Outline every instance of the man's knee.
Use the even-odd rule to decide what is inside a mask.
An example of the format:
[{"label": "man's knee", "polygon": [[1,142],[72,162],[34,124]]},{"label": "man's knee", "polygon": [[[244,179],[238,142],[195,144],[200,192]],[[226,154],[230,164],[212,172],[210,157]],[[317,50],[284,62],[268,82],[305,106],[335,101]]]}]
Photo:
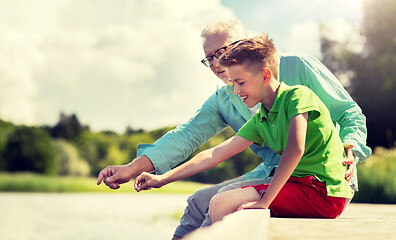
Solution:
[{"label": "man's knee", "polygon": [[187,209],[193,210],[192,209],[192,208],[198,210],[202,215],[206,214],[207,210],[208,210],[209,204],[210,201],[217,191],[217,189],[213,189],[212,187],[208,187],[195,191],[192,195],[188,197],[187,202],[188,204]]},{"label": "man's knee", "polygon": [[193,202],[197,201],[202,202],[200,201],[205,201],[205,199],[209,202],[212,197],[213,197],[213,193],[210,193],[214,191],[212,191],[208,188],[204,188],[196,191],[190,196],[189,197],[187,201],[189,202]]}]

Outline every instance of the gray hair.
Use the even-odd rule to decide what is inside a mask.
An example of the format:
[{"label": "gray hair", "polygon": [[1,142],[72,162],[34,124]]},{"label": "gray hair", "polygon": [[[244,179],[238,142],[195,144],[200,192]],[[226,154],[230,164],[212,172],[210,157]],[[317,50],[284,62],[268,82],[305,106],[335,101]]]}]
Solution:
[{"label": "gray hair", "polygon": [[201,34],[202,40],[203,38],[203,43],[204,43],[207,37],[213,35],[222,33],[227,35],[227,39],[231,42],[247,38],[248,36],[245,29],[243,25],[239,20],[233,19],[231,20],[230,20],[219,22],[212,23],[206,26],[203,30]]}]

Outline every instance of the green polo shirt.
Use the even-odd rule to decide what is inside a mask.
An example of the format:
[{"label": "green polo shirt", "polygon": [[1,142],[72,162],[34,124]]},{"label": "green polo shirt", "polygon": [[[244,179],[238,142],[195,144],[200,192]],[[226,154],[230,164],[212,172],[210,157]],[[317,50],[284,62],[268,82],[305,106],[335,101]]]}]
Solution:
[{"label": "green polo shirt", "polygon": [[307,135],[306,133],[305,151],[292,176],[300,177],[309,176],[314,176],[320,180],[326,182],[327,192],[327,196],[350,198],[352,197],[351,190],[345,178],[346,166],[342,166],[342,160],[346,158],[343,145],[331,119],[329,111],[317,96],[308,88],[304,86],[289,86],[281,82],[273,106],[269,112],[262,106],[259,112],[238,131],[237,135],[262,146],[266,144],[276,153],[281,154],[287,145],[288,133],[290,119],[295,115],[308,112]]}]

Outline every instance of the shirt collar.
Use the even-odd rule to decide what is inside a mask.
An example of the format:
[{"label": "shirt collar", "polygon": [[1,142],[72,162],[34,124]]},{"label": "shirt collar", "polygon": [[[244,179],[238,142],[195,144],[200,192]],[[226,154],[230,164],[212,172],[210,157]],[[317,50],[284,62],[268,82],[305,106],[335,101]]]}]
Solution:
[{"label": "shirt collar", "polygon": [[263,103],[259,112],[261,121],[265,118],[266,119],[270,118],[279,112],[279,109],[281,105],[281,100],[279,100],[282,95],[287,88],[288,87],[285,83],[281,82],[279,86],[275,100],[273,105],[270,111],[268,113],[268,110],[264,107]]}]

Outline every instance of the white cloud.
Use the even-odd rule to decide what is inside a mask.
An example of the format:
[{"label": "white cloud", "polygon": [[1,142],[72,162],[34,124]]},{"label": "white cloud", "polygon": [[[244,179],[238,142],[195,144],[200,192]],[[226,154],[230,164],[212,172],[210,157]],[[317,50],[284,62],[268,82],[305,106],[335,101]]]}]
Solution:
[{"label": "white cloud", "polygon": [[319,38],[320,40],[319,30],[319,26],[317,22],[311,21],[304,21],[304,22],[293,24],[290,28],[290,36],[286,40],[285,49],[289,52],[298,52],[310,54],[316,57],[320,57],[320,45]]},{"label": "white cloud", "polygon": [[364,41],[365,40],[359,33],[359,29],[358,22],[354,21],[350,21],[343,18],[339,18],[321,22],[309,20],[302,22],[292,24],[290,28],[289,37],[285,38],[284,44],[286,51],[308,53],[318,58],[322,57],[320,46],[320,24],[321,24],[326,28],[322,33],[327,37],[343,44],[349,49],[355,52],[359,52],[363,49]]},{"label": "white cloud", "polygon": [[[208,69],[204,68],[199,61],[203,56],[201,45],[200,32],[205,25],[213,21],[234,17],[233,12],[222,6],[219,1],[147,0],[112,1],[96,0],[85,1],[69,0],[55,1],[51,0],[39,1],[32,5],[29,0],[1,3],[7,6],[8,12],[0,9],[0,88],[0,118],[18,123],[37,124],[53,124],[57,121],[59,112],[77,113],[81,121],[88,124],[95,130],[110,129],[121,131],[129,124],[133,127],[153,128],[185,122],[214,90],[219,82]],[[19,11],[26,14],[17,15]]]}]

